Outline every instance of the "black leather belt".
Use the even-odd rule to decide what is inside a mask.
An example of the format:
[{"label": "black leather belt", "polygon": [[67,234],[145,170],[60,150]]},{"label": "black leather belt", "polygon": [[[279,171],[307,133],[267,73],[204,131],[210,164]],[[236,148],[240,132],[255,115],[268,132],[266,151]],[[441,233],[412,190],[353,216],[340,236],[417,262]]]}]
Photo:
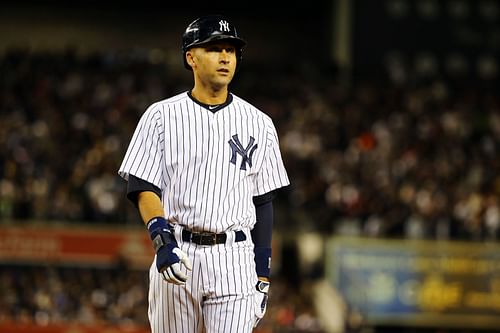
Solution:
[{"label": "black leather belt", "polygon": [[[183,228],[182,233],[182,240],[186,242],[190,242],[194,243],[198,245],[209,245],[224,244],[227,239],[227,233],[198,232],[192,232]],[[239,230],[240,231],[235,231],[235,242],[238,242],[246,240],[246,236],[243,231]]]}]

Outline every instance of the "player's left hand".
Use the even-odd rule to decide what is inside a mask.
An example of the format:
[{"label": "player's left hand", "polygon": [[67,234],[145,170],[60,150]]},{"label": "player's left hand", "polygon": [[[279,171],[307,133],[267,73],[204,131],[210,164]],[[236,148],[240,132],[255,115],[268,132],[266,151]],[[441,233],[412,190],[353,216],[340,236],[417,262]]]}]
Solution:
[{"label": "player's left hand", "polygon": [[264,316],[266,312],[267,308],[268,294],[270,283],[269,281],[258,280],[256,287],[256,291],[254,295],[255,304],[256,310],[256,319],[254,325],[254,329],[258,325],[260,321]]}]

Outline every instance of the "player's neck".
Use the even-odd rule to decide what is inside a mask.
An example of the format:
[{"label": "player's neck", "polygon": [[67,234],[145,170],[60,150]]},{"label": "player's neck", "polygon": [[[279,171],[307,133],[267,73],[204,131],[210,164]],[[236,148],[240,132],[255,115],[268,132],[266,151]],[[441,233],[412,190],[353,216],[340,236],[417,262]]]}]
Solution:
[{"label": "player's neck", "polygon": [[227,99],[228,94],[228,90],[227,86],[223,89],[218,90],[210,89],[205,89],[195,85],[190,94],[197,100],[202,103],[209,105],[216,105],[224,103]]}]

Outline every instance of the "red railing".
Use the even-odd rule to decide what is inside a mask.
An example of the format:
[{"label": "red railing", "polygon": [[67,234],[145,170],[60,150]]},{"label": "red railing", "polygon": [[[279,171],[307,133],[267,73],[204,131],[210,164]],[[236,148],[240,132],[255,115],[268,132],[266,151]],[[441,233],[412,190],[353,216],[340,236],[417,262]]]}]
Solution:
[{"label": "red railing", "polygon": [[94,325],[73,325],[69,324],[65,325],[54,325],[40,326],[33,324],[23,324],[7,323],[5,324],[0,324],[0,332],[5,333],[150,333],[149,327],[124,326]]},{"label": "red railing", "polygon": [[38,263],[42,262],[99,265],[113,264],[117,259],[125,260],[132,266],[140,268],[147,268],[151,263],[154,254],[151,243],[146,231],[142,229],[129,229],[121,230],[117,228],[104,227],[96,228],[68,225],[60,226],[38,225],[30,225],[26,226],[1,226],[0,231],[0,262],[15,262]]}]

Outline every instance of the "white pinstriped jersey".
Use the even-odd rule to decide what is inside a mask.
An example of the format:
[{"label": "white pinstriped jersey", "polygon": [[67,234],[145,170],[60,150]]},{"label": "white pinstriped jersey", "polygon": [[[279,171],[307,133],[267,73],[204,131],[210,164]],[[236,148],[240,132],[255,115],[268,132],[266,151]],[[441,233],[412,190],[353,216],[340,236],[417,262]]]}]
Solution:
[{"label": "white pinstriped jersey", "polygon": [[127,180],[129,173],[155,185],[162,190],[162,200],[165,210],[165,216],[171,221],[191,229],[215,232],[252,228],[256,220],[252,197],[266,193],[289,184],[288,177],[281,157],[276,130],[270,117],[234,94],[230,103],[214,113],[199,105],[185,92],[178,95],[151,105],[142,116],[135,131],[119,171],[120,175]]}]

